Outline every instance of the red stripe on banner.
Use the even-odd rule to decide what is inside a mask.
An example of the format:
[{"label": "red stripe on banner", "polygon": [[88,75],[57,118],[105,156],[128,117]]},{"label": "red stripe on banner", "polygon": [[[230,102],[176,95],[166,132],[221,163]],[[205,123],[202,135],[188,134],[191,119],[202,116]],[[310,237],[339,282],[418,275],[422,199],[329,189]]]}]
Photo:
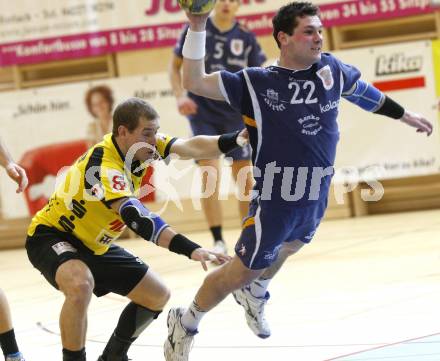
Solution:
[{"label": "red stripe on banner", "polygon": [[404,79],[387,81],[374,82],[373,85],[377,88],[382,91],[387,91],[400,90],[416,88],[425,87],[425,76],[416,77]]}]

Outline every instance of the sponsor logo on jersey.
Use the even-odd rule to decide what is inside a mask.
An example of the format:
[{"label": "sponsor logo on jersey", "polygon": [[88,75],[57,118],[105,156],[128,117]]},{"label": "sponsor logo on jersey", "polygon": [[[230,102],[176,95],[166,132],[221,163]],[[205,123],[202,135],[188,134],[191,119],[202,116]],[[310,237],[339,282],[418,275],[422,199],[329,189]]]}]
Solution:
[{"label": "sponsor logo on jersey", "polygon": [[390,55],[379,55],[376,60],[376,76],[390,75],[420,71],[422,69],[423,61],[423,56],[407,56],[403,53],[395,53]]},{"label": "sponsor logo on jersey", "polygon": [[109,245],[112,242],[117,238],[118,238],[119,234],[116,236],[111,236],[107,234],[110,232],[110,229],[106,230],[107,229],[102,229],[95,239],[95,242],[105,245]]},{"label": "sponsor logo on jersey", "polygon": [[305,135],[309,135],[316,136],[322,129],[322,127],[319,122],[320,118],[312,114],[309,115],[302,118],[298,119],[298,123],[302,126],[302,130],[301,133]]},{"label": "sponsor logo on jersey", "polygon": [[110,244],[113,240],[113,238],[112,237],[105,234],[97,241],[100,243],[106,245]]},{"label": "sponsor logo on jersey", "polygon": [[241,247],[238,252],[238,254],[239,252],[241,256],[245,256],[246,252],[246,249],[245,245],[241,245]]},{"label": "sponsor logo on jersey", "polygon": [[60,255],[65,252],[77,252],[77,249],[73,247],[70,243],[66,242],[62,241],[64,242],[59,242],[53,245],[52,248],[57,254],[58,255]]},{"label": "sponsor logo on jersey", "polygon": [[267,90],[266,94],[261,94],[263,97],[265,102],[272,110],[280,112],[286,110],[286,106],[282,103],[280,102],[279,98],[279,94],[273,89],[267,89]]},{"label": "sponsor logo on jersey", "polygon": [[319,105],[321,113],[324,113],[336,108],[338,108],[339,104],[339,100],[333,101],[329,100],[327,104],[324,105],[320,104]]},{"label": "sponsor logo on jersey", "polygon": [[127,181],[124,175],[120,172],[112,169],[108,171],[108,174],[110,186],[114,191],[119,192],[123,192],[127,190],[128,184],[127,186]]},{"label": "sponsor logo on jersey", "polygon": [[330,66],[328,65],[327,65],[317,71],[317,73],[316,73],[321,80],[325,89],[328,90],[332,89],[334,85],[334,81]]},{"label": "sponsor logo on jersey", "polygon": [[244,48],[244,43],[242,39],[232,39],[230,45],[231,53],[236,56],[239,56],[243,54]]},{"label": "sponsor logo on jersey", "polygon": [[264,259],[267,260],[273,260],[277,258],[279,251],[282,245],[278,245],[273,251],[274,252],[265,251],[264,254]]},{"label": "sponsor logo on jersey", "polygon": [[91,189],[91,192],[92,196],[93,196],[99,200],[100,200],[104,199],[105,195],[104,190],[101,184],[100,183],[96,183]]}]

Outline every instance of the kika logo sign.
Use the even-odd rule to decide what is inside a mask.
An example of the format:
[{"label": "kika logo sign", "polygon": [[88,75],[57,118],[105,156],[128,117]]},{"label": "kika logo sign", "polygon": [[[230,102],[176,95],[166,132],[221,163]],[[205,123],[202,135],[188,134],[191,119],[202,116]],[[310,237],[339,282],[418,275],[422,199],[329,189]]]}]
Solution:
[{"label": "kika logo sign", "polygon": [[403,53],[395,53],[390,55],[381,55],[377,57],[376,62],[376,76],[390,75],[397,74],[415,72],[422,70],[423,60],[423,56],[407,56]]}]

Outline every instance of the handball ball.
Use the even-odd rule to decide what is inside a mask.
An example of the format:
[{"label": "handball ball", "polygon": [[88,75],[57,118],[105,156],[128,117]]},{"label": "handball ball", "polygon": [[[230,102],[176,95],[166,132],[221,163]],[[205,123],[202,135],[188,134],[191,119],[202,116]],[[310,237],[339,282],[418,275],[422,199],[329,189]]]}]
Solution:
[{"label": "handball ball", "polygon": [[212,10],[215,4],[216,0],[178,0],[178,2],[181,8],[190,13],[196,15],[206,14]]}]

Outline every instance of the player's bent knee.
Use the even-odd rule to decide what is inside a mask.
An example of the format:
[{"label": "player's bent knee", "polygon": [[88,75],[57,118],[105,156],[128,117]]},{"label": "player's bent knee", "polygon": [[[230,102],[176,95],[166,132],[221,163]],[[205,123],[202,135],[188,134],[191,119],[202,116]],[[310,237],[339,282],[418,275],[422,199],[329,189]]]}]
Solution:
[{"label": "player's bent knee", "polygon": [[204,281],[205,285],[211,287],[214,285],[223,291],[230,292],[242,287],[249,283],[256,278],[253,271],[250,272],[245,271],[241,272],[218,272],[217,274],[214,272],[207,276]]},{"label": "player's bent knee", "polygon": [[233,288],[232,291],[240,288],[252,282],[256,277],[255,275],[246,273],[243,273],[236,277],[235,276],[232,285]]},{"label": "player's bent knee", "polygon": [[287,247],[283,249],[283,253],[288,257],[291,256],[297,252],[297,250],[291,248],[291,247]]},{"label": "player's bent knee", "polygon": [[70,283],[64,284],[60,286],[60,290],[68,297],[74,299],[78,302],[86,301],[91,298],[92,292],[93,294],[94,284],[93,279],[82,279],[76,278],[78,279],[73,279]]},{"label": "player's bent knee", "polygon": [[283,244],[281,252],[285,254],[286,256],[290,256],[298,252],[305,244],[299,240],[296,240],[291,242],[285,243]]},{"label": "player's bent knee", "polygon": [[135,298],[130,298],[135,302],[142,306],[152,310],[162,310],[168,302],[171,296],[171,292],[170,289],[163,285],[160,289],[153,293],[151,292],[145,292],[141,299]]},{"label": "player's bent knee", "polygon": [[84,266],[76,264],[66,265],[65,268],[63,263],[59,268],[56,274],[56,281],[59,288],[66,296],[72,297],[80,299],[85,298],[85,299],[90,298],[94,288],[94,280],[92,275],[89,269],[84,264]]},{"label": "player's bent knee", "polygon": [[61,264],[58,268],[56,272],[55,278],[57,282],[70,281],[75,278],[88,278],[92,277],[93,278],[89,269],[85,263],[79,260],[75,259],[71,259]]},{"label": "player's bent knee", "polygon": [[165,287],[164,287],[160,294],[158,296],[155,302],[155,305],[154,309],[159,310],[159,309],[163,309],[164,307],[168,302],[171,296],[171,292],[169,288]]}]

